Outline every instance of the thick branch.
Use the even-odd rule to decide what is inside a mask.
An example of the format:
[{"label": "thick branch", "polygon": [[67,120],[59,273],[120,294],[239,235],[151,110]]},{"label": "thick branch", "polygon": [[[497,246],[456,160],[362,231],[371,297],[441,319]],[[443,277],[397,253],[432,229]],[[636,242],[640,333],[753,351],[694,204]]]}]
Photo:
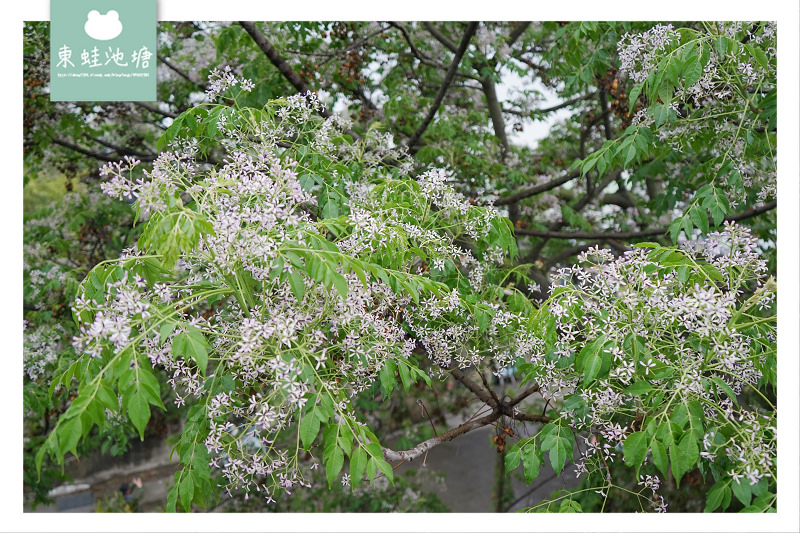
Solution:
[{"label": "thick branch", "polygon": [[461,41],[433,104],[426,117],[408,141],[407,145],[412,156],[416,151],[415,146],[425,131],[432,121],[443,101],[446,93],[456,73],[471,38],[477,29],[478,23],[473,21],[468,26]]},{"label": "thick branch", "polygon": [[500,104],[497,96],[495,84],[489,77],[485,77],[481,81],[483,92],[486,98],[487,104],[495,135],[501,142],[503,149],[503,156],[509,151],[509,144],[505,129],[505,125]]},{"label": "thick branch", "polygon": [[587,93],[587,94],[574,98],[548,108],[537,109],[531,111],[531,114],[544,114],[559,110],[563,108],[568,107],[587,99],[591,98],[595,94],[591,93]]},{"label": "thick branch", "polygon": [[601,86],[598,91],[599,101],[601,109],[601,114],[603,118],[603,123],[606,139],[610,140],[614,138],[613,132],[610,119],[610,115],[608,105],[605,89]]},{"label": "thick branch", "polygon": [[[254,22],[248,21],[239,21],[239,23],[245,30],[270,61],[291,84],[302,94],[313,92],[306,83],[282,57],[267,39],[265,35],[256,27]],[[332,115],[328,110],[324,109],[319,113],[326,118]]]},{"label": "thick branch", "polygon": [[546,424],[554,420],[554,419],[545,415],[532,415],[524,413],[517,413],[510,417],[516,420],[526,421],[533,422],[542,423]]},{"label": "thick branch", "polygon": [[[283,58],[267,39],[263,33],[256,27],[254,22],[246,21],[240,21],[239,23],[252,38],[256,44],[264,53],[270,61],[293,86],[302,94],[311,93],[312,91],[306,83]],[[361,138],[359,135],[351,129],[347,129],[343,131],[357,141]],[[325,118],[332,116],[332,114],[326,107],[319,110],[319,115]]]},{"label": "thick branch", "polygon": [[507,39],[507,42],[509,46],[513,45],[522,35],[532,22],[530,21],[525,21],[517,24],[517,25],[512,31]]},{"label": "thick branch", "polygon": [[452,440],[457,437],[479,428],[490,424],[500,418],[501,414],[499,411],[495,411],[484,417],[464,423],[444,433],[427,440],[408,450],[402,451],[395,451],[382,446],[384,456],[387,461],[410,461],[423,455],[431,449],[441,444]]},{"label": "thick branch", "polygon": [[423,25],[430,34],[438,41],[450,50],[450,51],[455,53],[457,50],[457,45],[454,43],[442,33],[430,22],[425,21]]},{"label": "thick branch", "polygon": [[460,382],[478,397],[482,401],[494,409],[498,405],[497,401],[477,384],[464,374],[464,372],[457,368],[453,367],[453,368],[448,369],[456,380]]},{"label": "thick branch", "polygon": [[436,63],[429,57],[417,48],[413,43],[410,34],[405,26],[398,22],[390,21],[387,23],[401,32],[411,51],[414,56],[423,63],[437,68],[446,69],[446,65]]},{"label": "thick branch", "polygon": [[499,198],[494,203],[495,206],[506,205],[513,203],[525,198],[544,192],[551,190],[580,176],[580,169],[545,183],[536,185],[528,188],[522,189],[513,194]]},{"label": "thick branch", "polygon": [[529,388],[510,400],[508,404],[513,407],[521,402],[526,398],[532,394],[538,392],[540,388],[538,384],[535,384]]},{"label": "thick branch", "polygon": [[[438,62],[428,56],[414,46],[407,28],[400,23],[396,22],[389,22],[390,26],[394,27],[400,30],[404,38],[409,45],[410,50],[413,56],[423,64],[440,70],[447,71],[448,66]],[[461,72],[457,72],[456,77],[479,81],[480,81],[480,78],[476,76]]]},{"label": "thick branch", "polygon": [[[541,237],[563,239],[633,239],[666,234],[670,229],[662,227],[648,230],[628,232],[603,232],[599,233],[585,232],[567,232],[545,231],[522,229],[516,229],[516,233],[520,235],[527,235]],[[735,222],[757,216],[776,208],[777,200],[763,206],[727,217],[723,221]]]}]

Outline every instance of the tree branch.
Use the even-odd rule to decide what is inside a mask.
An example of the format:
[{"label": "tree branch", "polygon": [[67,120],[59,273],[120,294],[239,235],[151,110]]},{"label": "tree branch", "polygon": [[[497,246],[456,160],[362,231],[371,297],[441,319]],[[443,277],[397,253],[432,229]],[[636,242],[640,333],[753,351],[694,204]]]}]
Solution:
[{"label": "tree branch", "polygon": [[508,403],[512,407],[522,402],[524,399],[540,390],[539,384],[537,383],[530,387],[529,388],[510,400]]},{"label": "tree branch", "polygon": [[[628,232],[603,232],[599,233],[585,232],[568,232],[546,231],[519,229],[515,230],[517,234],[530,236],[563,239],[633,239],[666,234],[670,229],[662,227],[648,230]],[[743,220],[760,215],[777,207],[777,200],[759,207],[724,218],[724,221],[734,222]]]},{"label": "tree branch", "polygon": [[450,441],[457,437],[484,426],[491,424],[502,416],[500,412],[496,410],[484,417],[464,423],[446,432],[427,440],[408,450],[400,451],[395,451],[385,447],[381,447],[386,461],[410,461],[421,456],[440,444]]},{"label": "tree branch", "polygon": [[181,77],[204,90],[207,88],[207,84],[203,82],[193,80],[189,75],[167,60],[166,58],[159,54],[157,54],[157,59]]},{"label": "tree branch", "polygon": [[[240,21],[238,22],[251,37],[255,43],[267,57],[270,61],[280,72],[295,88],[299,92],[303,94],[312,92],[310,88],[306,83],[283,58],[268,40],[264,34],[256,27],[254,22],[248,21]],[[323,117],[327,118],[332,115],[326,108],[319,112]]]},{"label": "tree branch", "polygon": [[546,424],[554,420],[554,419],[545,415],[532,415],[524,413],[518,413],[511,415],[507,415],[516,420],[526,421]]},{"label": "tree branch", "polygon": [[144,102],[133,102],[135,105],[153,113],[159,114],[166,117],[172,118],[176,118],[180,115],[168,111],[164,111],[154,106],[152,106]]},{"label": "tree branch", "polygon": [[460,382],[478,397],[483,402],[493,408],[497,407],[498,403],[491,395],[487,394],[488,391],[483,390],[479,385],[466,376],[466,374],[458,368],[452,367],[453,368],[445,368],[450,371],[454,378]]},{"label": "tree branch", "polygon": [[[107,162],[118,162],[120,158],[119,156],[116,157],[87,149],[58,138],[52,138],[53,143],[72,150],[92,158]],[[149,157],[139,157],[143,161],[152,162],[156,157],[151,156]]]},{"label": "tree branch", "polygon": [[105,147],[113,150],[122,156],[127,155],[136,157],[145,160],[154,160],[156,156],[151,152],[147,152],[147,153],[125,147],[121,147],[107,141],[84,134],[84,137]]},{"label": "tree branch", "polygon": [[525,31],[530,25],[532,21],[524,21],[517,24],[509,35],[507,39],[507,44],[510,46],[514,44],[522,35]]},{"label": "tree branch", "polygon": [[442,33],[430,22],[427,21],[422,24],[428,32],[438,41],[446,47],[452,52],[456,52],[458,48],[456,44],[454,43]]},{"label": "tree branch", "polygon": [[503,148],[503,158],[509,152],[509,144],[505,129],[505,125],[500,104],[498,99],[494,82],[487,76],[481,80],[482,89],[487,101],[487,105],[495,134],[500,141]]},{"label": "tree branch", "polygon": [[443,101],[448,88],[456,74],[457,70],[471,38],[477,29],[478,22],[470,22],[464,34],[446,75],[431,108],[423,121],[408,141],[407,146],[412,155],[418,150],[415,146],[425,131],[432,121]]},{"label": "tree branch", "polygon": [[[283,58],[267,39],[265,35],[256,27],[254,22],[248,21],[239,21],[240,26],[241,25],[271,62],[292,85],[302,94],[311,93],[311,89],[306,83]],[[362,137],[351,129],[347,129],[343,131],[357,141]],[[324,119],[333,115],[327,108],[321,108],[319,113]]]},{"label": "tree branch", "polygon": [[594,96],[593,92],[571,99],[547,108],[535,109],[525,112],[515,109],[503,108],[502,112],[509,114],[528,118],[532,118],[536,115],[543,115],[571,106],[584,100],[586,100]]},{"label": "tree branch", "polygon": [[580,176],[580,170],[578,169],[571,173],[542,184],[538,184],[528,188],[522,189],[517,192],[510,195],[501,197],[494,201],[494,206],[507,205],[513,203],[525,198],[544,192],[551,190]]}]

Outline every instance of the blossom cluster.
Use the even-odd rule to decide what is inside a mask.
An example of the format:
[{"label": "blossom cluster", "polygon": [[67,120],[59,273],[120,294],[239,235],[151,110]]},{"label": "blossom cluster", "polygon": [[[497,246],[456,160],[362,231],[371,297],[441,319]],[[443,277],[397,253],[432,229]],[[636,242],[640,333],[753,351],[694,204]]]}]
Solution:
[{"label": "blossom cluster", "polygon": [[617,46],[620,63],[620,70],[628,75],[637,83],[646,80],[650,72],[656,65],[657,60],[661,57],[661,52],[670,47],[677,41],[679,35],[672,25],[657,24],[648,31],[638,34],[624,33]]},{"label": "blossom cluster", "polygon": [[[609,251],[594,248],[582,254],[579,260],[587,265],[560,269],[552,285],[551,312],[556,316],[557,340],[554,347],[559,358],[571,358],[594,345],[608,365],[608,374],[587,387],[581,373],[573,374],[568,366],[557,370],[536,359],[540,373],[561,373],[565,392],[578,391],[586,408],[585,415],[574,417],[575,428],[591,430],[576,470],[579,475],[613,461],[628,435],[634,431],[635,417],[667,420],[659,405],[642,404],[640,393],[625,393],[634,382],[668,392],[674,405],[698,403],[707,427],[731,423],[741,428],[739,434],[706,446],[702,457],[732,471],[735,478],[746,477],[753,483],[774,475],[774,432],[764,428],[774,426],[774,418],[765,417],[738,405],[722,389],[728,387],[732,396],[758,389],[768,373],[774,376],[774,318],[759,318],[759,313],[768,313],[775,294],[774,280],[764,280],[767,265],[758,254],[757,242],[747,229],[729,222],[722,231],[709,233],[704,240],[687,243],[684,251],[671,252],[672,266],[664,266],[652,252],[643,247],[615,258]],[[715,389],[708,384],[720,383]]]}]

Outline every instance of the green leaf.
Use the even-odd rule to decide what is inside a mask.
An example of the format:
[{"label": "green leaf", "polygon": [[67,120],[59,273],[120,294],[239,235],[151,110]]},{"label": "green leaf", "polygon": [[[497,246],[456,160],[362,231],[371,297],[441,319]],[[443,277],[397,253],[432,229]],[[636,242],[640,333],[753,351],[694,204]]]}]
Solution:
[{"label": "green leaf", "polygon": [[762,68],[768,72],[769,72],[769,62],[767,57],[764,51],[749,44],[746,44],[745,47],[749,53],[753,56]]},{"label": "green leaf", "polygon": [[567,457],[571,455],[574,444],[572,433],[567,429],[559,425],[550,423],[544,427],[540,433],[541,443],[541,449],[545,451],[549,450],[549,454],[551,465],[556,473],[560,473],[564,466]]},{"label": "green leaf", "polygon": [[628,95],[629,103],[629,113],[632,113],[644,85],[644,81],[635,85],[630,91]]},{"label": "green leaf", "polygon": [[363,448],[359,447],[353,451],[350,461],[350,473],[352,486],[355,488],[362,479],[366,469],[368,459],[367,454]]},{"label": "green leaf", "polygon": [[711,377],[711,381],[715,384],[718,389],[722,391],[738,406],[738,402],[735,394],[728,384],[718,377]]},{"label": "green leaf", "polygon": [[631,144],[627,150],[624,165],[627,167],[629,163],[631,163],[636,157],[637,153],[637,149],[635,145],[636,144]]},{"label": "green leaf", "polygon": [[692,223],[691,218],[684,215],[681,219],[681,226],[687,238],[687,239],[691,239],[693,226]]},{"label": "green leaf", "polygon": [[398,360],[397,368],[404,389],[407,393],[412,382],[412,379],[409,371],[409,367],[407,362],[402,360]]},{"label": "green leaf", "polygon": [[752,496],[751,489],[749,481],[741,479],[736,480],[731,480],[730,486],[733,493],[741,503],[745,506],[749,506]]},{"label": "green leaf", "polygon": [[305,286],[304,277],[298,271],[294,270],[289,274],[288,280],[292,290],[294,294],[298,301],[302,302],[305,292]]},{"label": "green leaf", "polygon": [[728,41],[725,36],[719,36],[716,41],[716,49],[720,57],[724,57],[727,52],[727,47]]},{"label": "green leaf", "polygon": [[396,366],[393,360],[387,359],[380,371],[379,375],[381,386],[387,399],[389,395],[390,395],[395,385],[395,374],[394,374]]},{"label": "green leaf", "polygon": [[194,326],[188,326],[185,331],[176,336],[173,342],[173,355],[186,359],[188,358],[194,360],[198,366],[202,376],[205,377],[206,373],[208,358],[208,343],[200,330]]},{"label": "green leaf", "polygon": [[701,210],[700,206],[696,205],[689,210],[689,214],[692,221],[696,227],[700,228],[703,234],[707,234],[709,230],[709,223],[707,215],[705,210]]},{"label": "green leaf", "polygon": [[561,513],[582,513],[583,511],[582,507],[579,502],[578,502],[570,498],[561,502],[558,512]]},{"label": "green leaf", "polygon": [[176,326],[175,322],[170,321],[161,325],[159,329],[159,342],[163,344],[164,341],[169,337]]},{"label": "green leaf", "polygon": [[507,451],[505,455],[504,460],[505,471],[509,473],[515,469],[516,469],[519,464],[521,458],[522,452],[522,441],[520,441]]},{"label": "green leaf", "polygon": [[670,224],[668,231],[670,235],[670,238],[673,243],[677,243],[677,240],[681,230],[681,217],[673,220]]},{"label": "green leaf", "polygon": [[195,490],[193,478],[185,470],[184,472],[179,487],[179,492],[181,501],[184,511],[188,512],[190,509]]},{"label": "green leaf", "polygon": [[320,426],[320,422],[317,416],[314,415],[313,412],[309,412],[300,420],[299,429],[300,436],[304,449],[308,450],[313,443],[319,431]]},{"label": "green leaf", "polygon": [[685,78],[685,87],[688,89],[698,82],[702,76],[703,72],[703,65],[701,64],[698,56],[694,55],[688,59],[684,67],[683,74]]},{"label": "green leaf", "polygon": [[167,500],[166,507],[167,512],[176,512],[178,493],[179,486],[178,486],[177,482],[181,473],[180,471],[175,473],[175,483],[169,491]]},{"label": "green leaf", "polygon": [[366,472],[367,470],[367,475],[371,482],[373,481],[377,472],[377,468],[374,456],[368,460],[367,465]]},{"label": "green leaf", "polygon": [[650,446],[654,465],[661,471],[662,475],[666,476],[668,471],[668,465],[669,467],[667,452],[665,447],[656,437],[651,440]]},{"label": "green leaf", "polygon": [[623,390],[624,393],[635,396],[640,395],[646,394],[654,389],[649,382],[645,381],[637,381],[632,384]]},{"label": "green leaf", "polygon": [[333,450],[326,463],[326,475],[330,488],[344,465],[344,456],[342,451],[338,446],[333,448]]},{"label": "green leaf", "polygon": [[82,432],[82,426],[81,417],[75,416],[60,425],[58,433],[58,438],[60,453],[63,455],[70,451],[75,455],[77,455],[77,444],[80,439]]},{"label": "green leaf", "polygon": [[727,500],[730,501],[731,493],[730,484],[728,480],[721,480],[715,484],[708,493],[706,499],[706,504],[704,510],[705,513],[712,512],[721,506],[725,500],[727,494]]},{"label": "green leaf", "polygon": [[133,392],[128,398],[127,406],[129,418],[139,432],[142,441],[144,437],[144,430],[150,418],[150,407],[143,395],[138,392]]},{"label": "green leaf", "polygon": [[571,447],[568,447],[565,441],[561,439],[559,439],[556,446],[550,450],[549,454],[551,465],[554,471],[558,474],[563,470],[566,460],[568,452],[571,451]]},{"label": "green leaf", "polygon": [[588,386],[595,378],[598,374],[602,365],[602,358],[598,350],[598,352],[589,353],[584,360],[584,378],[583,383],[584,387]]},{"label": "green leaf", "polygon": [[348,290],[346,279],[340,274],[330,269],[333,284],[339,293],[342,299],[346,299]]},{"label": "green leaf", "polygon": [[374,461],[378,468],[387,478],[393,484],[393,471],[391,466],[384,460],[376,457],[371,460]]},{"label": "green leaf", "polygon": [[699,451],[695,437],[690,433],[686,433],[677,446],[673,444],[670,447],[671,469],[677,484],[679,488],[680,481],[684,474],[692,469],[699,458]]},{"label": "green leaf", "polygon": [[669,446],[677,442],[677,438],[681,433],[681,429],[670,421],[664,420],[659,426],[656,436],[665,446]]},{"label": "green leaf", "polygon": [[539,475],[540,463],[540,459],[536,451],[535,441],[531,443],[523,448],[521,456],[522,460],[525,479],[527,484],[531,484]]},{"label": "green leaf", "polygon": [[655,126],[660,127],[668,121],[670,114],[670,109],[668,105],[662,104],[654,104],[652,107],[652,115],[655,122]]},{"label": "green leaf", "polygon": [[630,434],[625,440],[623,446],[624,460],[626,465],[635,467],[637,472],[647,453],[648,449],[646,434],[640,431]]}]

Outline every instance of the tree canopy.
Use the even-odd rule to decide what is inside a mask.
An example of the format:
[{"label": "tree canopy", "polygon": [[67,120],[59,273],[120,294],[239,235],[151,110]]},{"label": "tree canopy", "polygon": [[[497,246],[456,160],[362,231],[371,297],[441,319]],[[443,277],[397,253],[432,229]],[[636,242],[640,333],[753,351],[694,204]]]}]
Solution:
[{"label": "tree canopy", "polygon": [[[582,477],[580,488],[555,494],[534,509],[549,511],[774,511],[777,504],[776,296],[777,26],[771,22],[160,22],[158,102],[50,102],[47,23],[25,24],[25,180],[32,187],[61,178],[67,193],[25,218],[25,395],[30,473],[26,488],[41,502],[65,455],[89,452],[100,440],[123,451],[132,435],[143,439],[160,411],[186,420],[175,448],[181,463],[166,509],[214,506],[220,498],[257,496],[258,505],[274,505],[316,485],[352,491],[393,475],[393,464],[421,458],[433,447],[489,424],[506,473],[519,472],[530,485],[546,462],[559,474]],[[448,383],[473,399],[471,420],[392,450],[381,422],[397,416],[398,397],[411,396],[425,409]],[[686,492],[687,483],[698,496],[670,502],[664,491]],[[490,382],[515,375],[516,386],[500,390]],[[529,131],[545,122],[549,133],[532,142]]]}]

